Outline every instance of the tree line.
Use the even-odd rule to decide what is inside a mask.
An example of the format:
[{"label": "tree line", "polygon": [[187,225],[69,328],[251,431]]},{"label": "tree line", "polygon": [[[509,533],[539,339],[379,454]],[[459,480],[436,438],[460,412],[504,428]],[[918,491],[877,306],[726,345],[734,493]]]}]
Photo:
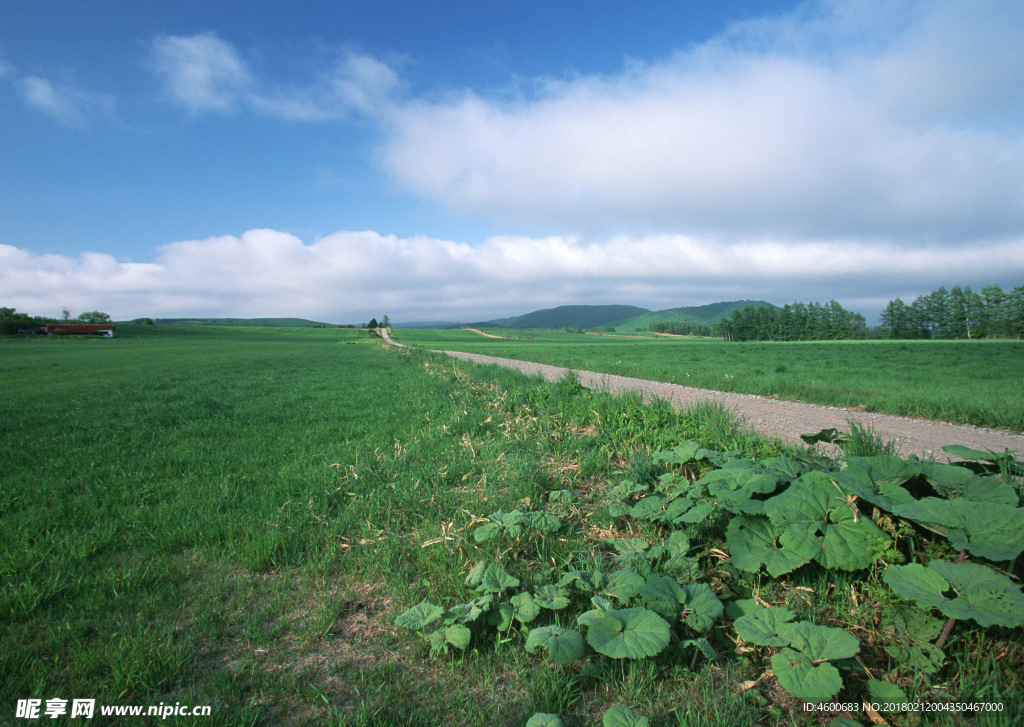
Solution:
[{"label": "tree line", "polygon": [[935,339],[1018,338],[1024,335],[1024,285],[1015,287],[1007,293],[997,284],[984,286],[980,291],[973,291],[969,285],[962,288],[958,285],[947,291],[943,286],[927,295],[919,296],[910,306],[898,298],[891,300],[881,315],[881,327],[886,338],[901,339]]},{"label": "tree line", "polygon": [[815,303],[804,304],[799,302],[775,308],[749,306],[735,311],[729,317],[714,325],[715,333],[730,341],[797,341],[820,340],[863,339],[869,335],[866,320],[861,314],[847,310],[834,299],[825,304]]},{"label": "tree line", "polygon": [[648,329],[651,332],[678,335],[704,336],[709,337],[715,335],[713,328],[710,324],[698,322],[684,321],[671,321],[669,322],[656,322],[649,324]]},{"label": "tree line", "polygon": [[34,316],[18,311],[12,307],[0,307],[0,334],[17,334],[19,330],[35,329],[46,325],[50,323],[65,322],[92,323],[110,323],[110,315],[100,311],[92,311],[83,313],[72,320],[70,312],[66,307],[62,312],[62,319],[40,316]]},{"label": "tree line", "polygon": [[907,304],[899,298],[890,301],[880,316],[881,325],[869,328],[861,314],[847,310],[833,299],[826,303],[792,303],[779,308],[749,306],[733,311],[729,317],[713,325],[691,322],[656,322],[648,326],[648,331],[684,335],[716,335],[731,341],[785,341],[883,339],[942,339],[1021,338],[1024,334],[1024,286],[1017,286],[1007,292],[996,283],[975,291],[969,286],[942,287]]}]

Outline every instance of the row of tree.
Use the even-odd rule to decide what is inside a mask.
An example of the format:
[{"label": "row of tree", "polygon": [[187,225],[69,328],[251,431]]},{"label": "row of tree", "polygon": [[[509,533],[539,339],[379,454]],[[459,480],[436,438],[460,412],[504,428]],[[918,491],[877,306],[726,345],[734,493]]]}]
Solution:
[{"label": "row of tree", "polygon": [[671,321],[667,322],[656,322],[649,324],[648,330],[657,333],[663,333],[675,335],[710,336],[715,335],[712,326],[706,323],[682,321]]},{"label": "row of tree", "polygon": [[947,291],[944,287],[917,298],[909,305],[898,298],[889,302],[880,318],[883,337],[897,339],[935,339],[1018,338],[1024,335],[1024,286],[1017,286],[1005,293],[998,284],[984,286],[978,293],[969,286],[962,288],[958,285]]},{"label": "row of tree", "polygon": [[846,310],[834,299],[823,305],[817,302],[806,304],[797,302],[778,308],[748,306],[739,310],[734,310],[730,316],[714,326],[714,332],[729,341],[796,341],[819,340],[863,339],[869,335],[866,320],[861,314]]},{"label": "row of tree", "polygon": [[72,321],[86,323],[109,323],[111,318],[108,314],[98,311],[84,312],[75,318],[71,318],[70,312],[66,307],[62,313],[62,319],[58,319],[39,316],[31,316],[25,313],[19,313],[14,307],[0,307],[0,334],[17,334],[19,330],[34,329],[44,326],[49,323],[66,322]]},{"label": "row of tree", "polygon": [[944,339],[1021,338],[1024,334],[1024,286],[1017,286],[1007,292],[995,283],[974,292],[969,286],[942,287],[907,304],[898,298],[889,302],[880,317],[881,325],[869,329],[863,315],[847,310],[833,299],[827,303],[792,303],[781,308],[749,306],[733,311],[729,317],[711,327],[701,323],[673,322],[651,323],[649,331],[687,335],[718,335],[730,341],[793,341],[879,338],[902,339]]}]

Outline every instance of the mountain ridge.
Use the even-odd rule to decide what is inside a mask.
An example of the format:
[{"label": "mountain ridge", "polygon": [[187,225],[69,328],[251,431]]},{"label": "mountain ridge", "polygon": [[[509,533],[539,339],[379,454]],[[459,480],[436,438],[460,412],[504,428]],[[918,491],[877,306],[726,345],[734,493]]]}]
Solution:
[{"label": "mountain ridge", "polygon": [[654,311],[636,306],[622,305],[570,305],[534,311],[519,316],[462,324],[467,326],[514,329],[535,328],[580,328],[584,329],[603,328],[613,328],[618,332],[641,330],[646,330],[651,323],[672,322],[685,322],[712,325],[728,317],[734,311],[748,306],[778,308],[774,304],[758,300],[738,300],[713,303],[700,306],[685,306]]}]

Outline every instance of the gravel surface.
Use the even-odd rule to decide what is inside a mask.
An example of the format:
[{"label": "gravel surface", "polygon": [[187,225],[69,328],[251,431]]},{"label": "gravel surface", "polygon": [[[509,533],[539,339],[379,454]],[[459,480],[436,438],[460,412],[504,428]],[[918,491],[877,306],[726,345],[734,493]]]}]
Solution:
[{"label": "gravel surface", "polygon": [[[945,445],[958,444],[985,451],[1002,452],[1006,449],[1024,452],[1024,436],[1020,433],[924,420],[774,399],[752,395],[721,392],[666,383],[581,370],[574,370],[580,382],[589,389],[618,395],[630,391],[638,392],[647,399],[662,398],[679,410],[695,402],[706,401],[718,402],[733,410],[752,428],[759,433],[771,437],[777,436],[787,443],[802,443],[798,435],[833,427],[842,431],[849,431],[849,419],[869,427],[886,441],[895,440],[900,444],[900,454],[905,457],[914,454],[923,458],[950,459],[940,448]],[[558,381],[568,372],[567,368],[484,355],[450,351],[435,351],[466,361],[515,368],[528,375],[540,375],[548,381]],[[402,345],[393,341],[384,334],[387,341],[398,346]]]}]

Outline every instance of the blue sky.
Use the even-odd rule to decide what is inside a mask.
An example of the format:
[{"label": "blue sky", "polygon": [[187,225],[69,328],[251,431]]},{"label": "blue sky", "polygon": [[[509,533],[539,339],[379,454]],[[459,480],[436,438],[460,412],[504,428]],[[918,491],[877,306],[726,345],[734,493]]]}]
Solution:
[{"label": "blue sky", "polygon": [[43,315],[99,309],[119,319],[143,316],[294,316],[357,323],[387,313],[394,320],[482,320],[563,304],[627,303],[656,309],[746,297],[782,303],[834,299],[873,318],[886,301],[950,285],[1024,284],[1024,50],[1019,42],[1024,5],[1017,1],[619,2],[191,2],[9,0],[0,5],[0,304]]}]

